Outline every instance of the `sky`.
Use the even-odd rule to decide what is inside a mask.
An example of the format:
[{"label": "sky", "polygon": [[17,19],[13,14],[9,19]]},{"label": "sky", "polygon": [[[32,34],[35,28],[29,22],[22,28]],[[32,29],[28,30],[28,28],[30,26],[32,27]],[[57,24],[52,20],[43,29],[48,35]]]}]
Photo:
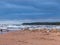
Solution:
[{"label": "sky", "polygon": [[57,22],[55,21],[60,21],[60,0],[0,0],[0,21],[3,21],[1,20],[5,21],[4,20],[9,21],[10,20],[11,21],[15,21],[13,22],[18,21],[19,21],[22,22],[20,21],[25,22],[37,21],[41,21],[39,22],[44,21],[51,22],[51,21],[55,22],[53,21]]}]

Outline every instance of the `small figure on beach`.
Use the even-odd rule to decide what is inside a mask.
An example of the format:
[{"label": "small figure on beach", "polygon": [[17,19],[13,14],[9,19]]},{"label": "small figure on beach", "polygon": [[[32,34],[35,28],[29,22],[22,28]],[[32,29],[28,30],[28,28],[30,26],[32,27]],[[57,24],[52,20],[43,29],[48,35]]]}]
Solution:
[{"label": "small figure on beach", "polygon": [[1,32],[4,32],[2,31],[4,30],[0,29]]}]

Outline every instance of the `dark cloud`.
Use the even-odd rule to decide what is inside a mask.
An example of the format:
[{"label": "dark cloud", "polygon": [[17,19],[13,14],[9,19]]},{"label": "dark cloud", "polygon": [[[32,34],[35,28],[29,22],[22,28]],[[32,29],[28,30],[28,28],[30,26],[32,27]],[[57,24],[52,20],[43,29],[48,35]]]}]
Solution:
[{"label": "dark cloud", "polygon": [[59,18],[60,14],[60,0],[0,0],[1,1],[0,4],[0,16],[1,14],[0,19],[48,19],[55,18]]}]

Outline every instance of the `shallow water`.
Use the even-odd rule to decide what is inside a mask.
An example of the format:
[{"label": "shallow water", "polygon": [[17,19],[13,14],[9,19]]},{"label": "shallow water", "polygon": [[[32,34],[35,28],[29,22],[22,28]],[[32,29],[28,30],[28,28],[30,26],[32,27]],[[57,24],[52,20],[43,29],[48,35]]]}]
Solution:
[{"label": "shallow water", "polygon": [[14,30],[10,30],[12,31],[7,31],[9,32],[5,31],[1,32],[0,30],[0,34],[5,34],[10,32],[14,32]]},{"label": "shallow water", "polygon": [[0,32],[0,34],[3,34],[8,32]]}]

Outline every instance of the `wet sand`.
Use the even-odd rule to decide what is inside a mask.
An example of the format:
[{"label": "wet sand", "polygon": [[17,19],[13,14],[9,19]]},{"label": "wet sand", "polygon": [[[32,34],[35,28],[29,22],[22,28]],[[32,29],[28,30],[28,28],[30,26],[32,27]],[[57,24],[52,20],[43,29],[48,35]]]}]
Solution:
[{"label": "wet sand", "polygon": [[60,45],[60,32],[53,31],[49,32],[43,31],[45,30],[42,31],[38,30],[32,31],[24,30],[26,31],[21,31],[9,32],[5,34],[0,34],[0,45]]}]

